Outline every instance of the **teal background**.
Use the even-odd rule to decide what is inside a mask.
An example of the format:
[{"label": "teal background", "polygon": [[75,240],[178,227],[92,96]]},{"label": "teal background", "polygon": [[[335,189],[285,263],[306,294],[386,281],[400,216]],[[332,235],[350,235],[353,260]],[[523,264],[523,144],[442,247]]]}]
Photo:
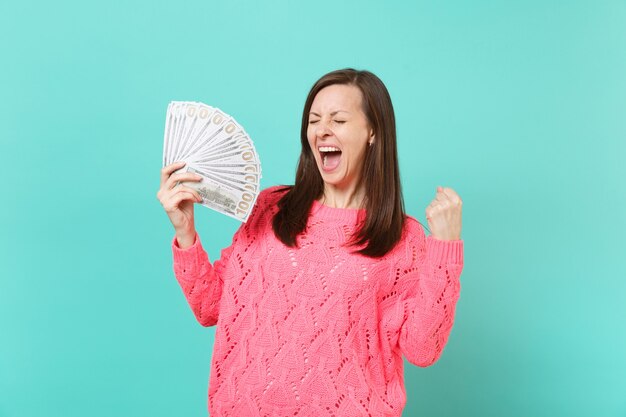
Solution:
[{"label": "teal background", "polygon": [[[190,0],[186,2],[143,1],[61,2],[3,2],[0,6],[0,139],[2,191],[0,199],[0,416],[205,416],[208,377],[214,330],[197,324],[173,276],[170,244],[174,232],[157,199],[165,112],[169,100],[198,100],[231,113],[251,134],[263,163],[263,187],[292,182],[299,150],[299,124],[304,99],[313,82],[328,71],[349,66],[373,71],[386,83],[396,108],[403,187],[408,212],[425,223],[425,210],[439,185],[455,188],[464,202],[465,267],[454,329],[441,359],[429,369],[406,365],[407,416],[626,416],[626,276],[624,235],[626,231],[626,145],[626,1],[362,1],[271,2]],[[229,243],[238,222],[197,206],[197,228],[212,259]]]}]

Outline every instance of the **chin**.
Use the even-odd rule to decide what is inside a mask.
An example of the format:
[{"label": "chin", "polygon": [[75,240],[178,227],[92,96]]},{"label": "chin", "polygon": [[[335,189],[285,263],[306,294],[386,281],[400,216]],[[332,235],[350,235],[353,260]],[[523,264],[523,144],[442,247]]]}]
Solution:
[{"label": "chin", "polygon": [[346,176],[341,173],[333,173],[329,174],[327,173],[321,172],[321,176],[323,181],[325,185],[330,185],[336,187],[342,187],[347,186],[348,181],[346,180]]}]

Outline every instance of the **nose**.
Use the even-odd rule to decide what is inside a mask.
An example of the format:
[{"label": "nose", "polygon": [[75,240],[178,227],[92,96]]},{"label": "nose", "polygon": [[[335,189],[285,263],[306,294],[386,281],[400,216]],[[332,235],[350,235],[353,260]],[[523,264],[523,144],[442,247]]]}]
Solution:
[{"label": "nose", "polygon": [[333,132],[329,129],[327,121],[321,120],[317,123],[315,133],[318,138],[324,138],[331,135],[332,133]]}]

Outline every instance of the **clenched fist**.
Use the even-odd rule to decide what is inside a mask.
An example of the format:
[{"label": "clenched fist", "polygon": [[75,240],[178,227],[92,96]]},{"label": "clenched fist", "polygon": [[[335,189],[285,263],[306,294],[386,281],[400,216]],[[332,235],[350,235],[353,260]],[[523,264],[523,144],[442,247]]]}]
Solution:
[{"label": "clenched fist", "polygon": [[462,225],[462,201],[456,192],[450,188],[438,187],[436,196],[426,209],[426,216],[431,233],[434,238],[441,240],[460,240],[461,229]]}]

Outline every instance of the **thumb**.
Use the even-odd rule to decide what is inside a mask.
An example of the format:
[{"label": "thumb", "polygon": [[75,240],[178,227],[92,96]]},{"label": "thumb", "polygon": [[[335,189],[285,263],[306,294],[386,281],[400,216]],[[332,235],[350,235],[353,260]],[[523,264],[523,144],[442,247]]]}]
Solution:
[{"label": "thumb", "polygon": [[438,185],[437,190],[438,192],[442,192],[443,191],[443,187],[439,186]]}]

